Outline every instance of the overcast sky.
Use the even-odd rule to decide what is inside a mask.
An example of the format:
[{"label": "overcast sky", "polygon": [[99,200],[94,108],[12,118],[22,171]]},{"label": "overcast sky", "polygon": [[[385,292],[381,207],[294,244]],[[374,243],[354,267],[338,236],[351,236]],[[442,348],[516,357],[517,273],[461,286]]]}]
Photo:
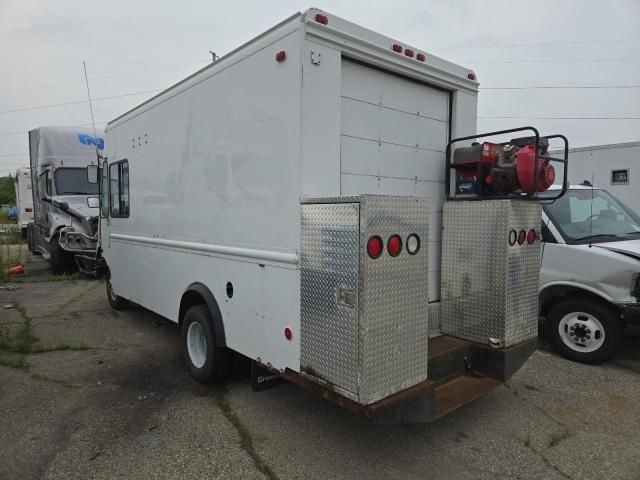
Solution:
[{"label": "overcast sky", "polygon": [[[532,124],[549,133],[565,133],[573,147],[640,140],[640,0],[471,1],[348,1],[326,0],[313,5],[425,51],[474,69],[481,83],[478,129],[482,131]],[[87,64],[96,121],[101,128],[108,121],[210,62],[209,49],[222,55],[293,14],[312,5],[297,1],[248,1],[88,0],[0,0],[0,176],[28,163],[27,130],[42,125],[79,125],[91,123],[82,70],[83,59]],[[527,87],[567,87],[571,88],[532,88]]]}]

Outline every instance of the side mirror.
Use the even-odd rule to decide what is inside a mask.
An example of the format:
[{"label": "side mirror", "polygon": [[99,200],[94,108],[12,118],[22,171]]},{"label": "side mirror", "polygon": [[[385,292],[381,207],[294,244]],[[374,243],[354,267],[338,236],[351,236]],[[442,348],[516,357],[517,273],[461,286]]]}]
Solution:
[{"label": "side mirror", "polygon": [[87,200],[87,204],[89,208],[99,208],[99,198],[97,197],[88,197]]},{"label": "side mirror", "polygon": [[98,166],[96,165],[88,165],[87,168],[87,179],[88,183],[93,184],[97,184],[99,175],[98,174]]}]

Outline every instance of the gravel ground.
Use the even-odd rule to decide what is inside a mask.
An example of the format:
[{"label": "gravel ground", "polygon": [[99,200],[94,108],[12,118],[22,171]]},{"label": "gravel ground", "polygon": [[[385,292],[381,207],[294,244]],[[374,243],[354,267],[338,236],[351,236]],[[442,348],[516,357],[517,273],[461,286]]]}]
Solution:
[{"label": "gravel ground", "polygon": [[[52,282],[45,261],[35,256],[14,290],[0,289],[0,329],[18,334],[30,323],[33,354],[0,353],[0,368],[0,479],[140,478],[401,478],[640,479],[640,344],[637,339],[628,339],[625,353],[602,367],[571,363],[547,351],[538,350],[508,384],[434,423],[398,426],[376,426],[291,385],[254,394],[246,378],[237,377],[225,386],[202,386],[193,381],[183,369],[178,327],[139,307],[117,312],[110,310],[101,281],[75,278]],[[18,308],[1,308],[14,302]]]}]

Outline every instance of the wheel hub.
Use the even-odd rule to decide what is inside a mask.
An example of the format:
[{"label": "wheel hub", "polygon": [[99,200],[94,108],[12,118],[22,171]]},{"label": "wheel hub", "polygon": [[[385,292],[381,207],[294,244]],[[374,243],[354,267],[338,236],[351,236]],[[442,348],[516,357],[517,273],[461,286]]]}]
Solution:
[{"label": "wheel hub", "polygon": [[573,312],[566,315],[560,320],[559,326],[559,333],[563,343],[573,350],[585,353],[590,353],[602,347],[605,337],[603,325],[596,317],[590,314],[582,312]]},{"label": "wheel hub", "polygon": [[187,348],[190,361],[197,368],[202,368],[206,361],[207,351],[206,338],[204,329],[200,323],[195,321],[189,325],[187,332]]}]

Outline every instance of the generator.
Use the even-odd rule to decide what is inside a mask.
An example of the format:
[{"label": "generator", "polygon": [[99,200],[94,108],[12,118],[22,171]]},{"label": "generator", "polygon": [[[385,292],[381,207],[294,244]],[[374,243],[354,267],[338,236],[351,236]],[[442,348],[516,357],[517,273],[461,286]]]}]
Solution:
[{"label": "generator", "polygon": [[506,143],[474,142],[471,146],[457,148],[453,153],[453,167],[455,168],[456,194],[466,194],[482,196],[493,194],[508,194],[519,193],[532,194],[545,191],[555,182],[555,170],[551,162],[548,151],[549,143],[548,138],[523,137],[513,139]]}]

